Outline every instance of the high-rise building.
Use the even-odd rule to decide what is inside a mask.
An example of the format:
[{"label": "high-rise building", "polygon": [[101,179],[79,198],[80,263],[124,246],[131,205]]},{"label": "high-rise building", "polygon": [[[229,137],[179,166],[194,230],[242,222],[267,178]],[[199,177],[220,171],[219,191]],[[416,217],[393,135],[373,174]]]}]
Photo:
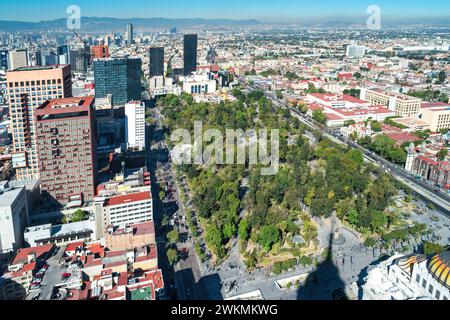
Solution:
[{"label": "high-rise building", "polygon": [[91,55],[92,59],[107,58],[109,57],[109,50],[108,45],[97,45],[91,47]]},{"label": "high-rise building", "polygon": [[8,51],[6,50],[0,50],[0,69],[8,70]]},{"label": "high-rise building", "polygon": [[59,204],[64,205],[72,201],[92,201],[95,194],[97,168],[95,119],[94,108],[94,96],[89,97],[56,99],[48,100],[36,109],[36,135],[41,184],[41,190],[47,199],[55,200]]},{"label": "high-rise building", "polygon": [[164,74],[164,47],[153,47],[149,49],[150,65],[150,77],[159,76],[163,76]]},{"label": "high-rise building", "polygon": [[141,59],[137,58],[122,57],[118,58],[96,59],[94,62],[94,71],[95,89],[96,97],[101,98],[105,98],[110,94],[112,94],[112,102],[114,106],[120,105],[124,105],[129,101],[141,99],[141,70],[142,64]]},{"label": "high-rise building", "polygon": [[132,25],[131,23],[127,25],[126,38],[127,44],[129,44],[129,45],[134,43],[133,25],[133,23]]},{"label": "high-rise building", "polygon": [[68,45],[66,44],[64,45],[58,46],[57,50],[57,54],[59,59],[59,63],[62,64],[69,64],[71,63],[70,58],[70,50]]},{"label": "high-rise building", "polygon": [[39,177],[39,172],[36,145],[35,126],[34,110],[48,99],[63,98],[72,96],[71,79],[71,70],[69,65],[57,65],[59,66],[35,67],[25,67],[6,73],[7,83],[7,89],[12,126],[13,142],[13,154],[12,158],[13,166],[16,170],[16,175],[18,180],[35,179]]},{"label": "high-rise building", "polygon": [[23,238],[23,233],[27,225],[28,215],[28,211],[26,195],[26,191],[24,186],[20,187],[12,188],[8,182],[0,182],[0,217],[1,221],[0,226],[0,257],[4,254],[15,251],[22,247],[24,243]]},{"label": "high-rise building", "polygon": [[35,53],[35,66],[41,66],[43,65],[42,52],[38,50]]},{"label": "high-rise building", "polygon": [[188,34],[184,35],[184,75],[188,75],[192,72],[196,71],[197,65],[197,43],[198,39],[196,34]]},{"label": "high-rise building", "polygon": [[141,150],[145,148],[145,106],[143,102],[137,101],[131,101],[125,105],[125,114],[126,124],[125,129],[127,146],[132,148],[136,147]]},{"label": "high-rise building", "polygon": [[8,57],[8,62],[9,70],[14,70],[20,68],[29,66],[28,65],[28,54],[27,49],[20,49],[18,50],[10,51]]},{"label": "high-rise building", "polygon": [[84,47],[76,50],[71,51],[70,56],[70,62],[73,71],[82,73],[86,73],[90,65],[91,61],[91,54],[90,47],[86,45]]},{"label": "high-rise building", "polygon": [[45,66],[50,66],[59,64],[59,56],[53,52],[49,52],[51,53],[49,54],[44,57],[45,59]]}]

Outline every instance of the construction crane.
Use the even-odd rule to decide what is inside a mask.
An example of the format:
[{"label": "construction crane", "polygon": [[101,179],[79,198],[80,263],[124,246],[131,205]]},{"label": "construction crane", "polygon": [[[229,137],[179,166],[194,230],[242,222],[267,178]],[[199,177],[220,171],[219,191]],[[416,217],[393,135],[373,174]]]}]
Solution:
[{"label": "construction crane", "polygon": [[83,42],[84,46],[86,46],[88,42],[88,41],[84,39],[73,29],[72,30],[73,32],[79,40],[79,41]]}]

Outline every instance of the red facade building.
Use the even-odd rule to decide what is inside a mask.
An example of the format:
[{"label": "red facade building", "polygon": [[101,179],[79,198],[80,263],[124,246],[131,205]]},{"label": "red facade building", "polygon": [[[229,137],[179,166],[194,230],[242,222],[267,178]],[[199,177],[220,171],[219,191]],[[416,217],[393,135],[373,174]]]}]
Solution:
[{"label": "red facade building", "polygon": [[96,149],[96,136],[94,106],[94,96],[89,97],[71,98],[49,100],[42,104],[36,111],[36,136],[38,151],[39,168],[41,175],[41,188],[45,196],[63,205],[73,201],[90,201],[94,198],[96,185],[97,164]]},{"label": "red facade building", "polygon": [[107,45],[97,45],[91,47],[91,51],[92,59],[108,58],[109,56],[109,49]]}]

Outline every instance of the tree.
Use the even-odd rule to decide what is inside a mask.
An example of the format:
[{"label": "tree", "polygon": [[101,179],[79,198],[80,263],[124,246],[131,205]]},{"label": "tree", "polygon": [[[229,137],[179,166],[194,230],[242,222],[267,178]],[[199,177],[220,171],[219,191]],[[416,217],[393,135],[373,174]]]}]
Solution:
[{"label": "tree", "polygon": [[372,121],[371,124],[371,129],[375,132],[381,132],[382,130],[381,125],[380,123],[376,121]]},{"label": "tree", "polygon": [[178,231],[174,229],[174,230],[171,231],[167,233],[167,237],[169,242],[173,244],[177,243],[179,240],[179,235]]},{"label": "tree", "polygon": [[305,240],[308,246],[312,240],[316,239],[318,232],[316,227],[313,223],[313,222],[306,220],[305,222],[304,220],[303,233],[303,237]]},{"label": "tree", "polygon": [[303,113],[307,113],[308,109],[308,108],[307,104],[303,103],[300,103],[298,106],[301,112]]},{"label": "tree", "polygon": [[326,124],[327,118],[323,111],[324,110],[318,109],[316,110],[314,110],[312,116],[313,114],[313,119],[318,122],[322,124]]},{"label": "tree", "polygon": [[260,229],[257,240],[258,244],[259,244],[264,247],[265,251],[270,251],[273,245],[273,244],[277,243],[280,239],[280,234],[279,230],[275,227],[270,225],[266,226],[264,226]]},{"label": "tree", "polygon": [[239,224],[238,229],[238,235],[240,239],[244,240],[244,241],[248,239],[249,233],[249,224],[247,219],[242,219]]},{"label": "tree", "polygon": [[424,243],[424,254],[426,255],[430,255],[434,254],[439,253],[445,250],[445,248],[439,244],[437,243],[433,243],[426,241]]},{"label": "tree", "polygon": [[166,253],[167,255],[168,260],[169,264],[173,266],[174,265],[178,262],[179,258],[179,254],[177,250],[172,248],[169,248]]},{"label": "tree", "polygon": [[357,79],[361,79],[362,76],[360,72],[357,72],[353,74],[353,78],[354,77]]},{"label": "tree", "polygon": [[445,81],[447,77],[446,72],[442,70],[442,71],[439,72],[438,76],[439,82],[443,84]]},{"label": "tree", "polygon": [[440,149],[438,153],[436,155],[438,160],[440,161],[444,161],[448,154],[448,149],[446,148],[442,148],[444,149]]},{"label": "tree", "polygon": [[76,222],[83,221],[85,218],[85,212],[83,210],[79,209],[73,213],[71,218],[71,222]]},{"label": "tree", "polygon": [[276,90],[276,95],[277,99],[282,99],[283,97],[282,91],[280,90]]},{"label": "tree", "polygon": [[166,194],[164,190],[161,190],[159,193],[160,200],[163,201],[164,201],[165,197],[166,199]]}]

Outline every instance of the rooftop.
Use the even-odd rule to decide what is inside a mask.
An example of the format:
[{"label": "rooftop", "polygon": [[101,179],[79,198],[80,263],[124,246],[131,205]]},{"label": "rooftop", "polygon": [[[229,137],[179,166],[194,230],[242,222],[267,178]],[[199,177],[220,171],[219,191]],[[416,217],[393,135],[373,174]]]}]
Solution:
[{"label": "rooftop", "polygon": [[37,247],[23,248],[18,250],[10,265],[12,265],[23,264],[28,263],[28,256],[32,254],[34,255],[36,259],[38,259],[45,254],[52,250],[54,246],[53,244],[46,244],[48,245],[36,246]]},{"label": "rooftop", "polygon": [[21,67],[14,70],[12,72],[31,71],[38,71],[47,70],[62,69],[68,66],[69,65],[52,65],[48,66],[43,66],[25,67]]},{"label": "rooftop", "polygon": [[142,192],[140,193],[136,193],[118,196],[112,197],[107,200],[107,205],[113,206],[116,205],[121,205],[127,203],[151,200],[151,196],[150,192]]},{"label": "rooftop", "polygon": [[42,111],[45,111],[45,114],[49,113],[50,110],[69,109],[69,107],[71,112],[76,111],[81,107],[84,109],[90,106],[94,100],[94,96],[90,96],[86,97],[75,97],[56,99],[48,100],[41,105],[37,109],[37,114],[42,114]]}]

